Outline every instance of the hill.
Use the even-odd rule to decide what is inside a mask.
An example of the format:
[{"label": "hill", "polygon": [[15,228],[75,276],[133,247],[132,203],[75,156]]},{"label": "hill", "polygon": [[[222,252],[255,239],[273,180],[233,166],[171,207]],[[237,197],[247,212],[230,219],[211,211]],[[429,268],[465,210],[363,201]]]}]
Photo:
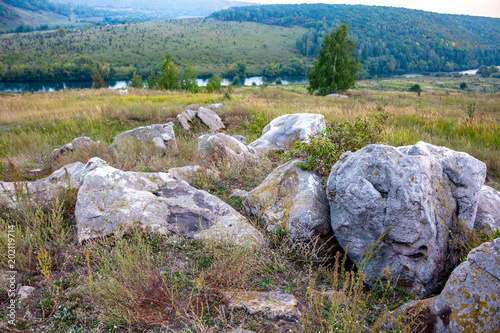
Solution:
[{"label": "hill", "polygon": [[434,71],[450,71],[500,63],[500,19],[492,18],[441,14],[401,8],[352,5],[303,4],[299,5],[272,5],[232,8],[211,14],[211,17],[225,21],[248,21],[287,27],[297,25],[309,29],[297,39],[296,47],[305,56],[316,55],[323,41],[323,36],[344,21],[346,21],[357,44],[357,51],[366,71],[371,72]]},{"label": "hill", "polygon": [[69,5],[44,1],[32,0],[4,0],[0,2],[0,30],[17,29],[16,32],[31,31],[46,25],[48,29],[49,24],[54,27],[57,24],[62,25],[66,25],[70,24],[71,8]]},{"label": "hill", "polygon": [[279,61],[287,65],[290,63],[304,74],[306,70],[303,60],[294,58],[299,54],[294,52],[295,40],[307,30],[301,27],[285,27],[269,26],[251,22],[223,22],[210,19],[186,19],[169,21],[156,21],[68,30],[66,37],[58,37],[55,32],[4,35],[0,37],[0,49],[5,50],[0,56],[0,81],[86,80],[90,80],[92,70],[89,66],[94,62],[109,63],[116,71],[116,77],[129,77],[134,69],[145,77],[158,68],[165,56],[169,53],[181,68],[191,62],[199,75],[207,75],[225,73],[237,62],[243,59],[246,63],[246,72],[250,74],[260,74],[269,63]]}]

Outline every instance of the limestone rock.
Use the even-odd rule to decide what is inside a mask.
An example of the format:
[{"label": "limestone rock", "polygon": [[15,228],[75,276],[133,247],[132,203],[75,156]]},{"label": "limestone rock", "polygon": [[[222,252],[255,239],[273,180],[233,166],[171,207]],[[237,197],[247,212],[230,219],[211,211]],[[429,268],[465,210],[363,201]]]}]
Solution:
[{"label": "limestone rock", "polygon": [[185,110],[198,111],[199,107],[197,104],[191,104],[187,106],[186,105]]},{"label": "limestone rock", "polygon": [[219,173],[216,171],[204,168],[198,165],[194,165],[192,166],[188,166],[168,169],[168,174],[174,178],[184,181],[191,185],[195,184],[199,184],[202,182],[207,182],[208,179],[216,179],[219,177]]},{"label": "limestone rock", "polygon": [[223,201],[207,192],[195,189],[183,181],[175,179],[166,173],[149,173],[125,172],[111,167],[99,158],[92,158],[87,164],[82,176],[81,186],[78,194],[75,214],[77,225],[77,237],[79,242],[112,234],[119,237],[131,228],[136,228],[161,234],[173,233],[190,238],[208,238],[238,244],[246,244],[257,247],[265,243],[261,233],[249,223],[244,217]]},{"label": "limestone rock", "polygon": [[394,311],[395,315],[411,312],[420,312],[420,320],[427,326],[425,332],[448,333],[487,332],[497,332],[500,326],[500,237],[490,243],[485,243],[471,251],[468,256],[468,261],[461,264],[453,271],[441,294],[433,298],[411,302],[406,304]]},{"label": "limestone rock", "polygon": [[229,198],[235,197],[237,196],[243,198],[247,196],[249,192],[244,190],[238,189],[233,189],[230,194]]},{"label": "limestone rock", "polygon": [[217,156],[233,158],[253,161],[257,161],[259,158],[255,150],[245,145],[235,138],[222,133],[211,135],[207,134],[198,138],[198,150],[204,158],[216,155]]},{"label": "limestone rock", "polygon": [[242,143],[246,145],[247,143],[247,138],[241,135],[233,135],[232,137],[236,139]]},{"label": "limestone rock", "polygon": [[83,147],[88,145],[97,144],[93,140],[88,137],[77,137],[72,141],[66,144],[60,148],[57,148],[52,151],[50,155],[51,158],[59,157],[61,155],[69,151],[73,151],[74,149]]},{"label": "limestone rock", "polygon": [[27,298],[33,293],[36,288],[31,286],[20,286],[17,293],[18,297],[19,300],[23,300]]},{"label": "limestone rock", "polygon": [[206,108],[200,107],[198,110],[197,117],[200,118],[203,123],[207,125],[210,129],[210,130],[217,131],[221,129],[226,128],[225,127],[217,113],[211,110]]},{"label": "limestone rock", "polygon": [[230,292],[223,292],[227,306],[231,309],[243,309],[250,314],[259,314],[271,320],[282,320],[294,322],[301,320],[301,314],[297,307],[298,303],[297,299],[293,295],[277,292],[262,292],[252,291]]},{"label": "limestone rock", "polygon": [[223,104],[218,103],[216,104],[212,104],[206,107],[206,108],[211,110],[217,113],[219,117],[223,116],[225,114]]},{"label": "limestone rock", "polygon": [[300,160],[294,160],[276,168],[260,185],[245,196],[242,203],[248,213],[253,215],[263,222],[268,231],[285,230],[289,236],[296,240],[307,241],[314,236],[326,236],[331,234],[329,203],[320,177],[309,171],[305,171],[295,165]]},{"label": "limestone rock", "polygon": [[263,129],[262,136],[250,144],[249,147],[253,148],[260,152],[266,152],[278,150],[284,150],[292,147],[295,142],[306,142],[312,136],[322,131],[326,128],[325,120],[323,115],[319,114],[301,113],[303,114],[289,114],[281,116],[273,120]]},{"label": "limestone rock", "polygon": [[478,229],[482,231],[490,234],[494,232],[498,229],[500,229],[500,193],[494,189],[488,186],[483,186],[479,194],[478,207],[476,217],[474,224],[474,228]]},{"label": "limestone rock", "polygon": [[347,95],[335,94],[328,94],[330,95],[326,95],[326,97],[332,98],[347,99],[348,97]]},{"label": "limestone rock", "polygon": [[[181,125],[185,130],[189,130],[190,128],[189,122],[193,121],[193,119],[197,116],[198,112],[198,107],[195,103],[196,109],[197,110],[187,109],[177,116],[177,118]],[[194,109],[194,105],[192,108]]]},{"label": "limestone rock", "polygon": [[124,142],[128,140],[136,140],[144,142],[148,142],[152,143],[159,148],[167,149],[176,152],[178,151],[175,135],[173,128],[173,123],[170,122],[166,124],[157,124],[141,127],[136,128],[119,134],[115,137],[111,147],[115,146]]},{"label": "limestone rock", "polygon": [[344,249],[348,248],[348,255],[358,266],[364,259],[371,247],[384,232],[388,231],[374,257],[369,260],[364,270],[369,279],[377,279],[385,267],[389,265],[392,276],[399,278],[399,282],[417,293],[427,295],[434,292],[445,283],[444,278],[458,263],[458,257],[452,253],[449,247],[449,231],[454,229],[455,218],[471,230],[474,223],[479,192],[486,176],[486,164],[464,153],[421,142],[411,146],[397,148],[383,145],[370,145],[354,153],[346,152],[333,167],[328,180],[327,190],[331,211],[331,223],[336,238]]},{"label": "limestone rock", "polygon": [[118,90],[118,93],[122,96],[128,96],[129,94],[128,90],[126,89],[122,90]]},{"label": "limestone rock", "polygon": [[30,182],[4,182],[0,181],[0,204],[9,209],[16,209],[19,203],[25,200],[29,202],[32,201],[49,201],[59,195],[63,189],[70,187],[75,189],[79,188],[81,175],[85,165],[79,161],[65,166],[57,170],[52,174],[45,178]]}]

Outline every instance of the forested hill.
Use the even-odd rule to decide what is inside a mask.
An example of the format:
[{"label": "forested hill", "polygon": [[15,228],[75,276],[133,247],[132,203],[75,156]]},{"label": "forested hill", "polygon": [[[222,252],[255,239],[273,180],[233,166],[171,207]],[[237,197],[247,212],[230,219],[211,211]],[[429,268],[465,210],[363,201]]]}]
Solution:
[{"label": "forested hill", "polygon": [[500,19],[494,18],[441,14],[401,8],[352,5],[302,4],[300,5],[269,5],[231,8],[214,13],[210,16],[219,20],[232,21],[252,21],[272,25],[286,26],[299,25],[310,29],[297,40],[296,49],[305,56],[315,55],[323,42],[323,36],[345,20],[350,28],[352,37],[356,40],[358,54],[367,72],[430,71],[449,71],[472,68],[482,65],[500,64]]}]

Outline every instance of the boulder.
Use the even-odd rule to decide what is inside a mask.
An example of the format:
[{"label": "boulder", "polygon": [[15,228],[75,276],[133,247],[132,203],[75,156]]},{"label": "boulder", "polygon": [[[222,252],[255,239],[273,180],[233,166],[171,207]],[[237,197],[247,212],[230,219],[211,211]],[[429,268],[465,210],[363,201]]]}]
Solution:
[{"label": "boulder", "polygon": [[[421,142],[414,145],[398,148],[382,145],[370,145],[354,153],[346,152],[333,167],[327,183],[327,192],[331,210],[331,223],[336,238],[356,265],[366,264],[362,268],[370,281],[380,277],[385,267],[389,265],[392,276],[418,294],[429,295],[444,285],[445,278],[458,263],[458,258],[449,245],[450,232],[456,229],[456,219],[468,229],[473,228],[479,194],[486,175],[486,165],[468,154]],[[383,237],[373,256],[367,259],[372,247],[380,237]]]},{"label": "boulder", "polygon": [[113,168],[98,158],[92,158],[87,164],[82,175],[81,186],[78,193],[75,213],[77,225],[77,237],[79,242],[89,239],[110,235],[119,237],[133,227],[161,234],[173,233],[190,238],[211,238],[236,244],[246,244],[257,247],[265,243],[261,233],[248,222],[244,217],[223,201],[207,192],[195,189],[183,181],[175,179],[167,173],[150,173],[126,172]]},{"label": "boulder", "polygon": [[306,142],[312,136],[324,130],[326,127],[324,116],[320,114],[300,113],[296,114],[289,114],[281,116],[273,120],[263,129],[262,136],[250,144],[249,147],[261,152],[266,153],[270,151],[283,150],[291,148],[295,142]]},{"label": "boulder", "polygon": [[52,174],[45,178],[30,182],[4,182],[0,181],[0,204],[9,209],[16,209],[19,203],[25,201],[31,202],[35,201],[49,201],[53,199],[69,186],[72,188],[78,189],[80,185],[80,178],[85,165],[79,161],[65,166],[57,170]]},{"label": "boulder", "polygon": [[225,114],[223,104],[218,103],[216,104],[212,104],[206,107],[206,108],[211,110],[217,113],[219,117],[221,117]]},{"label": "boulder", "polygon": [[485,243],[469,252],[467,261],[461,264],[453,271],[442,292],[437,296],[429,299],[413,301],[402,306],[394,311],[393,315],[410,314],[416,315],[425,332],[448,333],[487,332],[498,332],[500,325],[500,237],[489,243]]},{"label": "boulder", "polygon": [[34,292],[36,288],[31,286],[20,286],[17,293],[18,299],[19,300],[21,301],[27,298]]},{"label": "boulder", "polygon": [[58,157],[63,154],[69,151],[73,151],[74,149],[79,148],[90,145],[97,144],[93,140],[88,137],[77,137],[72,141],[66,144],[60,148],[57,148],[52,151],[49,157],[52,158]]},{"label": "boulder", "polygon": [[328,94],[330,95],[326,95],[326,97],[332,98],[347,99],[348,97],[348,95],[334,94]]},{"label": "boulder", "polygon": [[248,213],[253,215],[259,219],[269,231],[273,232],[280,229],[286,232],[291,238],[302,241],[307,241],[316,236],[326,236],[331,234],[329,203],[320,177],[309,171],[305,171],[295,165],[300,160],[294,160],[276,168],[260,185],[245,196],[242,203]]},{"label": "boulder", "polygon": [[498,229],[500,229],[500,193],[494,189],[488,186],[483,186],[479,194],[478,206],[477,211],[476,218],[474,224],[474,228],[482,231],[488,234],[492,234]]},{"label": "boulder", "polygon": [[198,138],[198,150],[202,156],[205,158],[216,155],[222,157],[227,157],[233,159],[239,159],[251,161],[257,161],[259,157],[255,150],[245,145],[235,138],[222,133],[212,135],[206,134]]},{"label": "boulder", "polygon": [[191,126],[190,128],[189,122],[193,121],[193,119],[197,116],[198,110],[197,104],[196,106],[196,110],[188,109],[187,109],[180,114],[176,117],[180,123],[182,127],[186,130],[190,130]]},{"label": "boulder", "polygon": [[242,143],[246,145],[247,143],[247,138],[241,135],[233,135],[232,137],[236,139]]},{"label": "boulder", "polygon": [[210,130],[217,131],[221,129],[226,128],[225,127],[217,113],[211,110],[206,108],[200,107],[197,113],[197,117],[200,118],[203,123],[207,125],[210,129]]},{"label": "boulder", "polygon": [[204,182],[206,183],[210,177],[210,179],[216,179],[219,177],[219,173],[216,171],[204,168],[198,165],[194,165],[192,166],[188,166],[168,169],[168,174],[176,179],[182,180],[186,182],[191,185],[195,184],[199,184]]},{"label": "boulder", "polygon": [[223,293],[225,302],[230,309],[242,309],[246,311],[250,314],[259,314],[270,320],[283,320],[293,322],[299,321],[301,318],[301,314],[297,307],[298,303],[297,299],[292,295],[279,292],[267,292],[247,291],[235,292],[227,291]]},{"label": "boulder", "polygon": [[176,152],[178,151],[177,145],[173,128],[173,124],[174,123],[170,122],[166,124],[157,124],[141,127],[136,128],[119,134],[115,137],[111,147],[118,145],[128,140],[137,140],[142,142],[146,142],[153,143],[156,147],[170,150]]},{"label": "boulder", "polygon": [[129,94],[128,90],[126,89],[122,90],[118,90],[118,93],[122,96],[128,96]]}]

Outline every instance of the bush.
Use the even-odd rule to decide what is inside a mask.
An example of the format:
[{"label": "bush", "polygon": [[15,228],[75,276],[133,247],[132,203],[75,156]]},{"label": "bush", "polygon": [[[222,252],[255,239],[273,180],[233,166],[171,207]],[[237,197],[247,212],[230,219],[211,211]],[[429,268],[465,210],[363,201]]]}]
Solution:
[{"label": "bush", "polygon": [[408,91],[410,92],[414,92],[418,93],[419,97],[420,95],[422,91],[422,90],[419,84],[414,84],[414,85],[410,87]]},{"label": "bush", "polygon": [[299,157],[305,159],[305,161],[298,165],[305,170],[312,170],[325,178],[329,175],[331,168],[337,161],[342,154],[348,151],[355,151],[362,148],[366,145],[376,143],[379,139],[388,116],[388,114],[380,105],[377,110],[366,116],[358,116],[353,123],[347,122],[340,122],[328,128],[319,135],[313,138],[308,142],[297,143],[295,153]]}]

